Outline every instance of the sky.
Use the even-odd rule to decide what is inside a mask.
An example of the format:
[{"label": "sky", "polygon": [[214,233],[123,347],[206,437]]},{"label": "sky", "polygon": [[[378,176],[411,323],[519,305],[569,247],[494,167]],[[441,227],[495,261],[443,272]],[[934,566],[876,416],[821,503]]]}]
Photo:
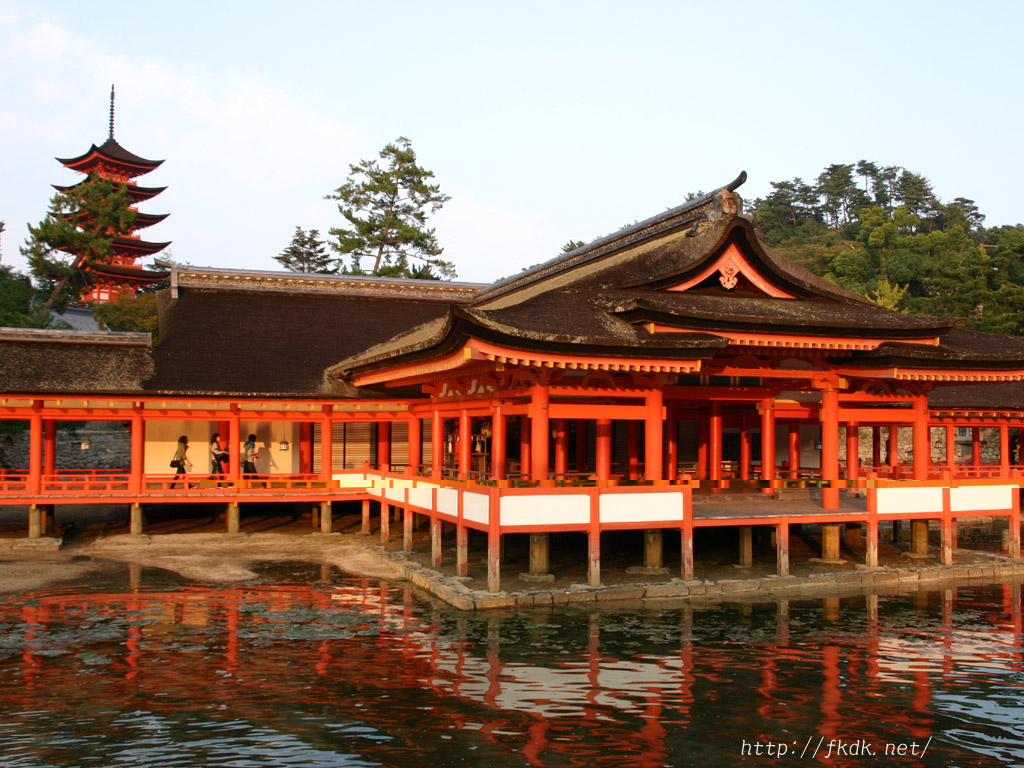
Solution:
[{"label": "sky", "polygon": [[866,159],[926,175],[940,199],[971,198],[993,226],[1024,221],[1024,204],[1015,193],[1023,171],[1024,63],[1021,59],[1022,2],[855,2],[557,2],[357,2],[176,0],[172,3],[62,0],[0,0],[0,182],[0,262],[25,270],[19,250],[29,225],[44,218],[54,184],[72,184],[79,178],[53,158],[76,156],[107,139],[110,84],[117,85],[115,138],[127,151],[165,163],[138,183],[168,189],[140,210],[172,216],[143,233],[148,240],[171,241],[169,257],[194,266],[270,270],[298,227],[326,232],[344,222],[329,194],[346,181],[350,165],[374,157],[388,142],[405,135],[451,201],[430,220],[460,280],[488,283],[554,257],[567,240],[591,240],[685,202],[687,193],[715,190],[746,170],[749,179],[737,192],[748,201],[771,193],[771,181],[815,178],[829,165]]}]

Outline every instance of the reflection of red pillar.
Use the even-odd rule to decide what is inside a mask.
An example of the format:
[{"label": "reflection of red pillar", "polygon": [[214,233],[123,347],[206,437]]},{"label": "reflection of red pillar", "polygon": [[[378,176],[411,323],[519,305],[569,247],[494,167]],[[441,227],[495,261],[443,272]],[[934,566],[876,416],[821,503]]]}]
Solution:
[{"label": "reflection of red pillar", "polygon": [[459,442],[458,453],[458,461],[457,476],[459,480],[468,480],[471,461],[471,420],[466,409],[461,409],[459,415],[459,420],[458,424],[459,428],[458,437]]},{"label": "reflection of red pillar", "polygon": [[558,418],[553,420],[553,424],[555,437],[555,446],[554,469],[556,479],[564,480],[568,470],[568,461],[569,437],[568,420],[563,418]]},{"label": "reflection of red pillar", "polygon": [[837,646],[831,645],[822,648],[822,658],[824,678],[823,685],[821,707],[823,719],[819,726],[819,730],[826,741],[836,737],[841,723],[839,710],[839,706],[841,701],[839,664],[840,650]]},{"label": "reflection of red pillar", "polygon": [[788,447],[789,479],[798,479],[801,459],[800,424],[796,419],[790,419],[788,423]]},{"label": "reflection of red pillar", "polygon": [[722,420],[721,403],[713,400],[710,404],[709,429],[709,480],[714,481],[720,481],[722,477]]},{"label": "reflection of red pillar", "polygon": [[821,416],[822,420],[822,448],[821,452],[822,476],[827,485],[823,489],[823,509],[838,509],[840,497],[839,482],[839,406],[838,391],[830,387],[822,392]]},{"label": "reflection of red pillar", "polygon": [[645,480],[654,481],[663,479],[663,438],[664,418],[663,414],[664,406],[662,389],[652,389],[645,398],[646,413],[645,424]]},{"label": "reflection of red pillar", "polygon": [[612,420],[608,419],[597,419],[595,423],[595,446],[596,476],[599,481],[607,481],[611,475]]},{"label": "reflection of red pillar", "polygon": [[497,404],[492,411],[492,479],[497,480],[504,480],[506,476],[506,421],[501,406]]},{"label": "reflection of red pillar", "polygon": [[533,389],[531,395],[531,439],[532,461],[531,477],[534,482],[544,481],[548,480],[549,466],[549,436],[550,424],[548,407],[549,403],[549,390],[547,386],[536,385]]},{"label": "reflection of red pillar", "polygon": [[627,478],[632,481],[637,480],[639,475],[639,433],[638,422],[630,419],[627,423]]}]

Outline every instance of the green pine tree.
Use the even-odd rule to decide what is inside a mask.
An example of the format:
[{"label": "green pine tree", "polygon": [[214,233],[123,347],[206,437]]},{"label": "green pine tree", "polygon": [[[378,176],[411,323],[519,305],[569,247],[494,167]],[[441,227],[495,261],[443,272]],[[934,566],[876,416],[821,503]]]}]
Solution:
[{"label": "green pine tree", "polygon": [[307,233],[297,226],[290,245],[283,250],[281,254],[273,257],[287,269],[294,272],[330,274],[336,274],[339,270],[338,260],[327,255],[325,243],[319,239],[319,230],[313,229]]}]

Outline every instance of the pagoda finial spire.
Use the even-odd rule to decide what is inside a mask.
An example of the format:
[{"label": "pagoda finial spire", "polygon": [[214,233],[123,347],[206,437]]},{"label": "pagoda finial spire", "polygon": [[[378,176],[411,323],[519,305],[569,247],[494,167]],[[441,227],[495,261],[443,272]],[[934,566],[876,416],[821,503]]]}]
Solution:
[{"label": "pagoda finial spire", "polygon": [[109,127],[109,139],[113,140],[114,138],[115,97],[114,83],[111,87],[110,100]]}]

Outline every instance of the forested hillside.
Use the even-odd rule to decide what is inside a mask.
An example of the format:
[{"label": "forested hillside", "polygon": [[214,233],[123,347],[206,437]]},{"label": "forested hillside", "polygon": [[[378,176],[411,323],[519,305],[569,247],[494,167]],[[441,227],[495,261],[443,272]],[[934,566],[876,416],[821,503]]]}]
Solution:
[{"label": "forested hillside", "polygon": [[1024,225],[984,228],[985,217],[972,200],[960,196],[947,203],[937,199],[927,178],[898,166],[880,166],[864,160],[857,163],[829,165],[811,184],[797,177],[790,181],[772,182],[773,192],[747,206],[774,248],[836,284],[888,307],[910,313],[960,316],[966,327],[1001,333],[1024,334]]}]

